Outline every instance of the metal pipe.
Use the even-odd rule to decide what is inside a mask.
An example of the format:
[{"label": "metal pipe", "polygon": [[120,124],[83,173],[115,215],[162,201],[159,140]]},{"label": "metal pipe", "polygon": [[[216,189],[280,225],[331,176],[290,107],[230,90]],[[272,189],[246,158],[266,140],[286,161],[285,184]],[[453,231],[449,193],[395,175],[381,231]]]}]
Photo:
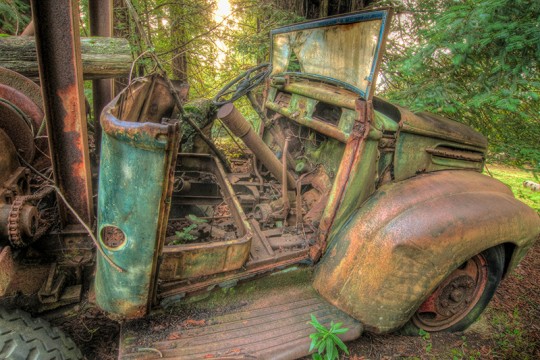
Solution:
[{"label": "metal pipe", "polygon": [[[49,1],[31,0],[32,13],[35,30],[36,44],[47,131],[55,182],[73,208],[87,224],[92,224],[93,217],[92,190],[90,179],[90,166],[88,150],[87,125],[84,110],[84,100],[79,30],[79,5],[77,0],[65,0]],[[64,225],[79,224],[78,219],[62,205],[60,211]]]},{"label": "metal pipe", "polygon": [[295,181],[293,177],[289,172],[283,173],[282,165],[280,161],[269,148],[255,132],[249,123],[235,107],[232,103],[227,103],[220,108],[217,115],[230,130],[245,143],[248,148],[250,148],[257,157],[281,184],[286,178],[287,188],[292,190],[295,189]]},{"label": "metal pipe", "polygon": [[[113,32],[113,23],[112,19],[113,13],[113,4],[112,0],[90,0],[89,4],[90,36],[96,36],[111,37]],[[94,135],[96,151],[99,152],[101,141],[101,132],[100,115],[103,108],[113,99],[113,79],[98,79],[92,81],[94,120]]]},{"label": "metal pipe", "polygon": [[287,177],[288,173],[287,168],[287,156],[290,138],[288,134],[285,139],[283,150],[282,159],[282,188],[283,210],[283,217],[284,227],[287,226],[287,219],[290,209],[290,205],[288,196],[287,181]]}]

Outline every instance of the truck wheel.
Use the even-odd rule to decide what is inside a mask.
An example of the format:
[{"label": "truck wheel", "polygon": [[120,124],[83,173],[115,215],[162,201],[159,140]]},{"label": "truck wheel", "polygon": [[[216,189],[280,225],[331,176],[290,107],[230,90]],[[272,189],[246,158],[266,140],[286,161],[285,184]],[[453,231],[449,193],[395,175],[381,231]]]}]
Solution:
[{"label": "truck wheel", "polygon": [[57,328],[52,326],[43,319],[33,318],[28,314],[19,310],[10,311],[0,308],[0,359],[21,360],[31,359],[50,360],[54,359],[61,360],[83,359],[82,354],[73,341]]},{"label": "truck wheel", "polygon": [[448,332],[463,331],[475,322],[486,307],[493,296],[501,280],[504,271],[505,257],[504,247],[500,245],[484,251],[468,260],[448,276],[420,306],[411,319],[402,329],[402,333],[408,335],[418,335],[420,329],[429,332],[437,332],[444,331]]}]

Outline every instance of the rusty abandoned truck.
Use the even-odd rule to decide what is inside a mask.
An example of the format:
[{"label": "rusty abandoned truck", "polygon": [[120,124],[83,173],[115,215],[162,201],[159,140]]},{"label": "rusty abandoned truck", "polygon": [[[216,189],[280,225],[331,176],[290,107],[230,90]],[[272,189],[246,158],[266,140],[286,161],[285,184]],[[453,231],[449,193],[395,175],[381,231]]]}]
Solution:
[{"label": "rusty abandoned truck", "polygon": [[[350,330],[341,337],[351,341],[366,331],[385,333],[401,329],[410,333],[464,330],[476,320],[490,300],[502,278],[516,266],[540,234],[539,215],[515,198],[507,186],[482,173],[487,149],[487,139],[466,125],[427,113],[413,113],[373,95],[391,15],[389,8],[295,24],[272,31],[270,61],[238,77],[202,108],[183,103],[167,78],[153,75],[135,80],[103,109],[97,199],[96,249],[78,220],[92,224],[93,214],[85,116],[73,117],[71,113],[81,113],[80,79],[58,64],[63,60],[47,48],[58,44],[54,32],[65,31],[52,19],[62,10],[34,0],[33,7],[42,92],[33,82],[7,70],[0,71],[0,192],[1,268],[0,353],[18,359],[37,354],[64,359],[82,358],[72,341],[42,321],[28,317],[20,308],[36,315],[87,299],[121,323],[119,353],[120,359],[175,358],[255,358],[290,359],[308,355],[311,313],[324,324],[341,321]],[[250,160],[240,163],[226,159],[209,138],[210,129],[218,118],[249,150]],[[255,129],[232,103],[246,94],[262,119]],[[31,183],[47,150],[51,159],[55,184],[48,185],[50,174],[44,174],[38,191]],[[41,232],[43,212],[60,205],[63,227]],[[261,108],[252,92],[260,84],[265,90]],[[76,50],[65,60],[77,70]],[[80,212],[77,220],[64,202]],[[49,146],[40,142],[46,132]]]}]

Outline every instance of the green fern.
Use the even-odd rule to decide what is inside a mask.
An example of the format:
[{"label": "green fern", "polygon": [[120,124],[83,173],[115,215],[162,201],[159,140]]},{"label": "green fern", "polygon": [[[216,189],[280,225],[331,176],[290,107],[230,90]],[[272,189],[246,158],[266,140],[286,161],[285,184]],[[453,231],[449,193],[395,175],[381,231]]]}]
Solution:
[{"label": "green fern", "polygon": [[342,328],[342,323],[335,323],[331,322],[330,328],[327,328],[318,322],[315,316],[311,314],[311,321],[309,322],[315,329],[317,332],[310,334],[311,343],[309,351],[317,350],[312,356],[314,360],[334,360],[339,358],[339,350],[343,351],[347,356],[349,353],[348,348],[337,335],[346,333],[349,329],[347,328]]}]

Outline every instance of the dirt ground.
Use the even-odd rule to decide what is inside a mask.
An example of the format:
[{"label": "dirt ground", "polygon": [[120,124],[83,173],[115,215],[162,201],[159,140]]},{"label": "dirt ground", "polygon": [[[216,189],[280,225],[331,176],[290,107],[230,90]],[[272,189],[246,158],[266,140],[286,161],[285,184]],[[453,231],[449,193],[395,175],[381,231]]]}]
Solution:
[{"label": "dirt ground", "polygon": [[[395,335],[375,335],[367,333],[357,340],[348,344],[350,352],[350,356],[342,355],[342,359],[360,360],[371,359],[540,359],[540,241],[531,250],[515,271],[503,281],[486,311],[474,325],[463,333],[426,335],[415,337]],[[105,360],[117,358],[119,325],[109,320],[94,309],[80,310],[79,316],[63,324],[64,329],[71,335],[88,359],[101,359]]]}]

